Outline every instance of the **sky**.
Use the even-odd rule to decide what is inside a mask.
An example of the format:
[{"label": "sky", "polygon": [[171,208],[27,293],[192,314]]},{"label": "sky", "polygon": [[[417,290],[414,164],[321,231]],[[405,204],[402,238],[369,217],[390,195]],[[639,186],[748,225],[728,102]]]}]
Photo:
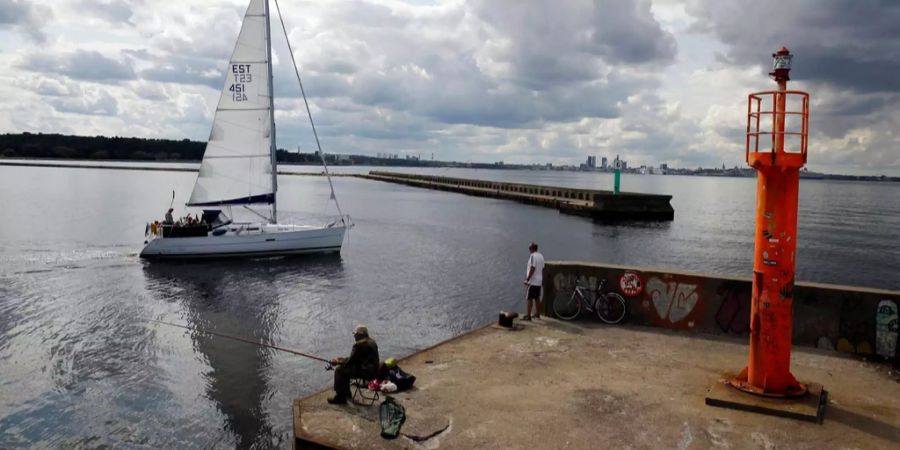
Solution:
[{"label": "sky", "polygon": [[[580,164],[590,156],[626,159],[630,166],[743,167],[748,94],[776,88],[767,75],[772,65],[771,54],[784,44],[795,54],[789,87],[811,93],[808,169],[835,173],[900,175],[900,2],[868,0],[596,0],[310,1],[280,0],[285,22],[324,149],[328,153],[393,154],[472,162]],[[0,132],[33,132],[207,140],[224,74],[248,1],[226,0],[0,0]],[[307,152],[316,150],[280,24],[272,23],[278,146]]]}]

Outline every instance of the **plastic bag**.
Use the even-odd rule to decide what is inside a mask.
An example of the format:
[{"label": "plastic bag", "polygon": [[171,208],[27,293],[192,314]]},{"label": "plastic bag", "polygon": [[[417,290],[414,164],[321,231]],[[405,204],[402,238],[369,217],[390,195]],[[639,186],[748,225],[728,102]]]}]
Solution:
[{"label": "plastic bag", "polygon": [[389,393],[396,392],[398,389],[397,385],[390,381],[386,381],[381,384],[380,389],[382,392]]}]

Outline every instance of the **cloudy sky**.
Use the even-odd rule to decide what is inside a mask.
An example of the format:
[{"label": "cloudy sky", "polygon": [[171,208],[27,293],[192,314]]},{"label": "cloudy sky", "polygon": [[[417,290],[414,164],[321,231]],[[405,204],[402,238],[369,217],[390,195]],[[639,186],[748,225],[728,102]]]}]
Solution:
[{"label": "cloudy sky", "polygon": [[[832,172],[900,175],[900,1],[838,0],[665,0],[525,1],[511,0],[433,1],[425,0],[309,1],[281,0],[281,6],[326,152],[373,154],[386,152],[459,161],[576,164],[590,156],[621,156],[632,165],[667,163],[679,167],[743,165],[746,94],[775,86],[767,77],[773,51],[785,44],[795,53],[792,87],[812,93],[809,168]],[[239,29],[247,0],[0,0],[0,132],[54,132],[206,140],[227,61]],[[282,35],[273,23],[279,147],[313,151],[314,147]]]}]

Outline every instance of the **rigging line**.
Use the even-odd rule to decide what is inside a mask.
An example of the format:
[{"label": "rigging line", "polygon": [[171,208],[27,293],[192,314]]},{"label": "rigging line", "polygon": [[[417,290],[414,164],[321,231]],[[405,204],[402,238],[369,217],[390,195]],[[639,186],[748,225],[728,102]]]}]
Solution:
[{"label": "rigging line", "polygon": [[262,214],[254,210],[247,205],[245,204],[244,203],[243,208],[249,211],[259,217],[267,221],[271,220],[269,219],[271,218],[266,217]]},{"label": "rigging line", "polygon": [[250,344],[281,351],[319,361],[330,363],[330,361],[324,358],[290,349],[268,344],[239,336],[235,336],[187,326],[176,324],[154,319],[148,319],[151,321],[170,326],[184,329],[189,331],[203,333]]},{"label": "rigging line", "polygon": [[320,158],[329,183],[331,193],[331,197],[334,201],[342,222],[346,222],[334,191],[332,180],[325,159],[313,120],[308,102],[296,62],[283,18],[278,1],[274,0],[285,37],[290,56],[301,91],[317,146]]}]

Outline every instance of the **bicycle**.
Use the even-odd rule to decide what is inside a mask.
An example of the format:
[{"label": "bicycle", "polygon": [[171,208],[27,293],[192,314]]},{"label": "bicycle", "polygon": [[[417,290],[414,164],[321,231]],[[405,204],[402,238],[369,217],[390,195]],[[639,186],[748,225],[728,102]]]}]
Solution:
[{"label": "bicycle", "polygon": [[[597,288],[593,292],[577,283],[571,296],[557,296],[553,303],[553,310],[557,317],[564,320],[572,320],[580,314],[583,308],[596,314],[601,321],[608,324],[615,324],[622,321],[626,313],[626,306],[625,299],[616,292],[609,292],[605,291],[606,280],[604,279],[598,283]],[[595,299],[592,303],[587,296],[593,295]]]}]

